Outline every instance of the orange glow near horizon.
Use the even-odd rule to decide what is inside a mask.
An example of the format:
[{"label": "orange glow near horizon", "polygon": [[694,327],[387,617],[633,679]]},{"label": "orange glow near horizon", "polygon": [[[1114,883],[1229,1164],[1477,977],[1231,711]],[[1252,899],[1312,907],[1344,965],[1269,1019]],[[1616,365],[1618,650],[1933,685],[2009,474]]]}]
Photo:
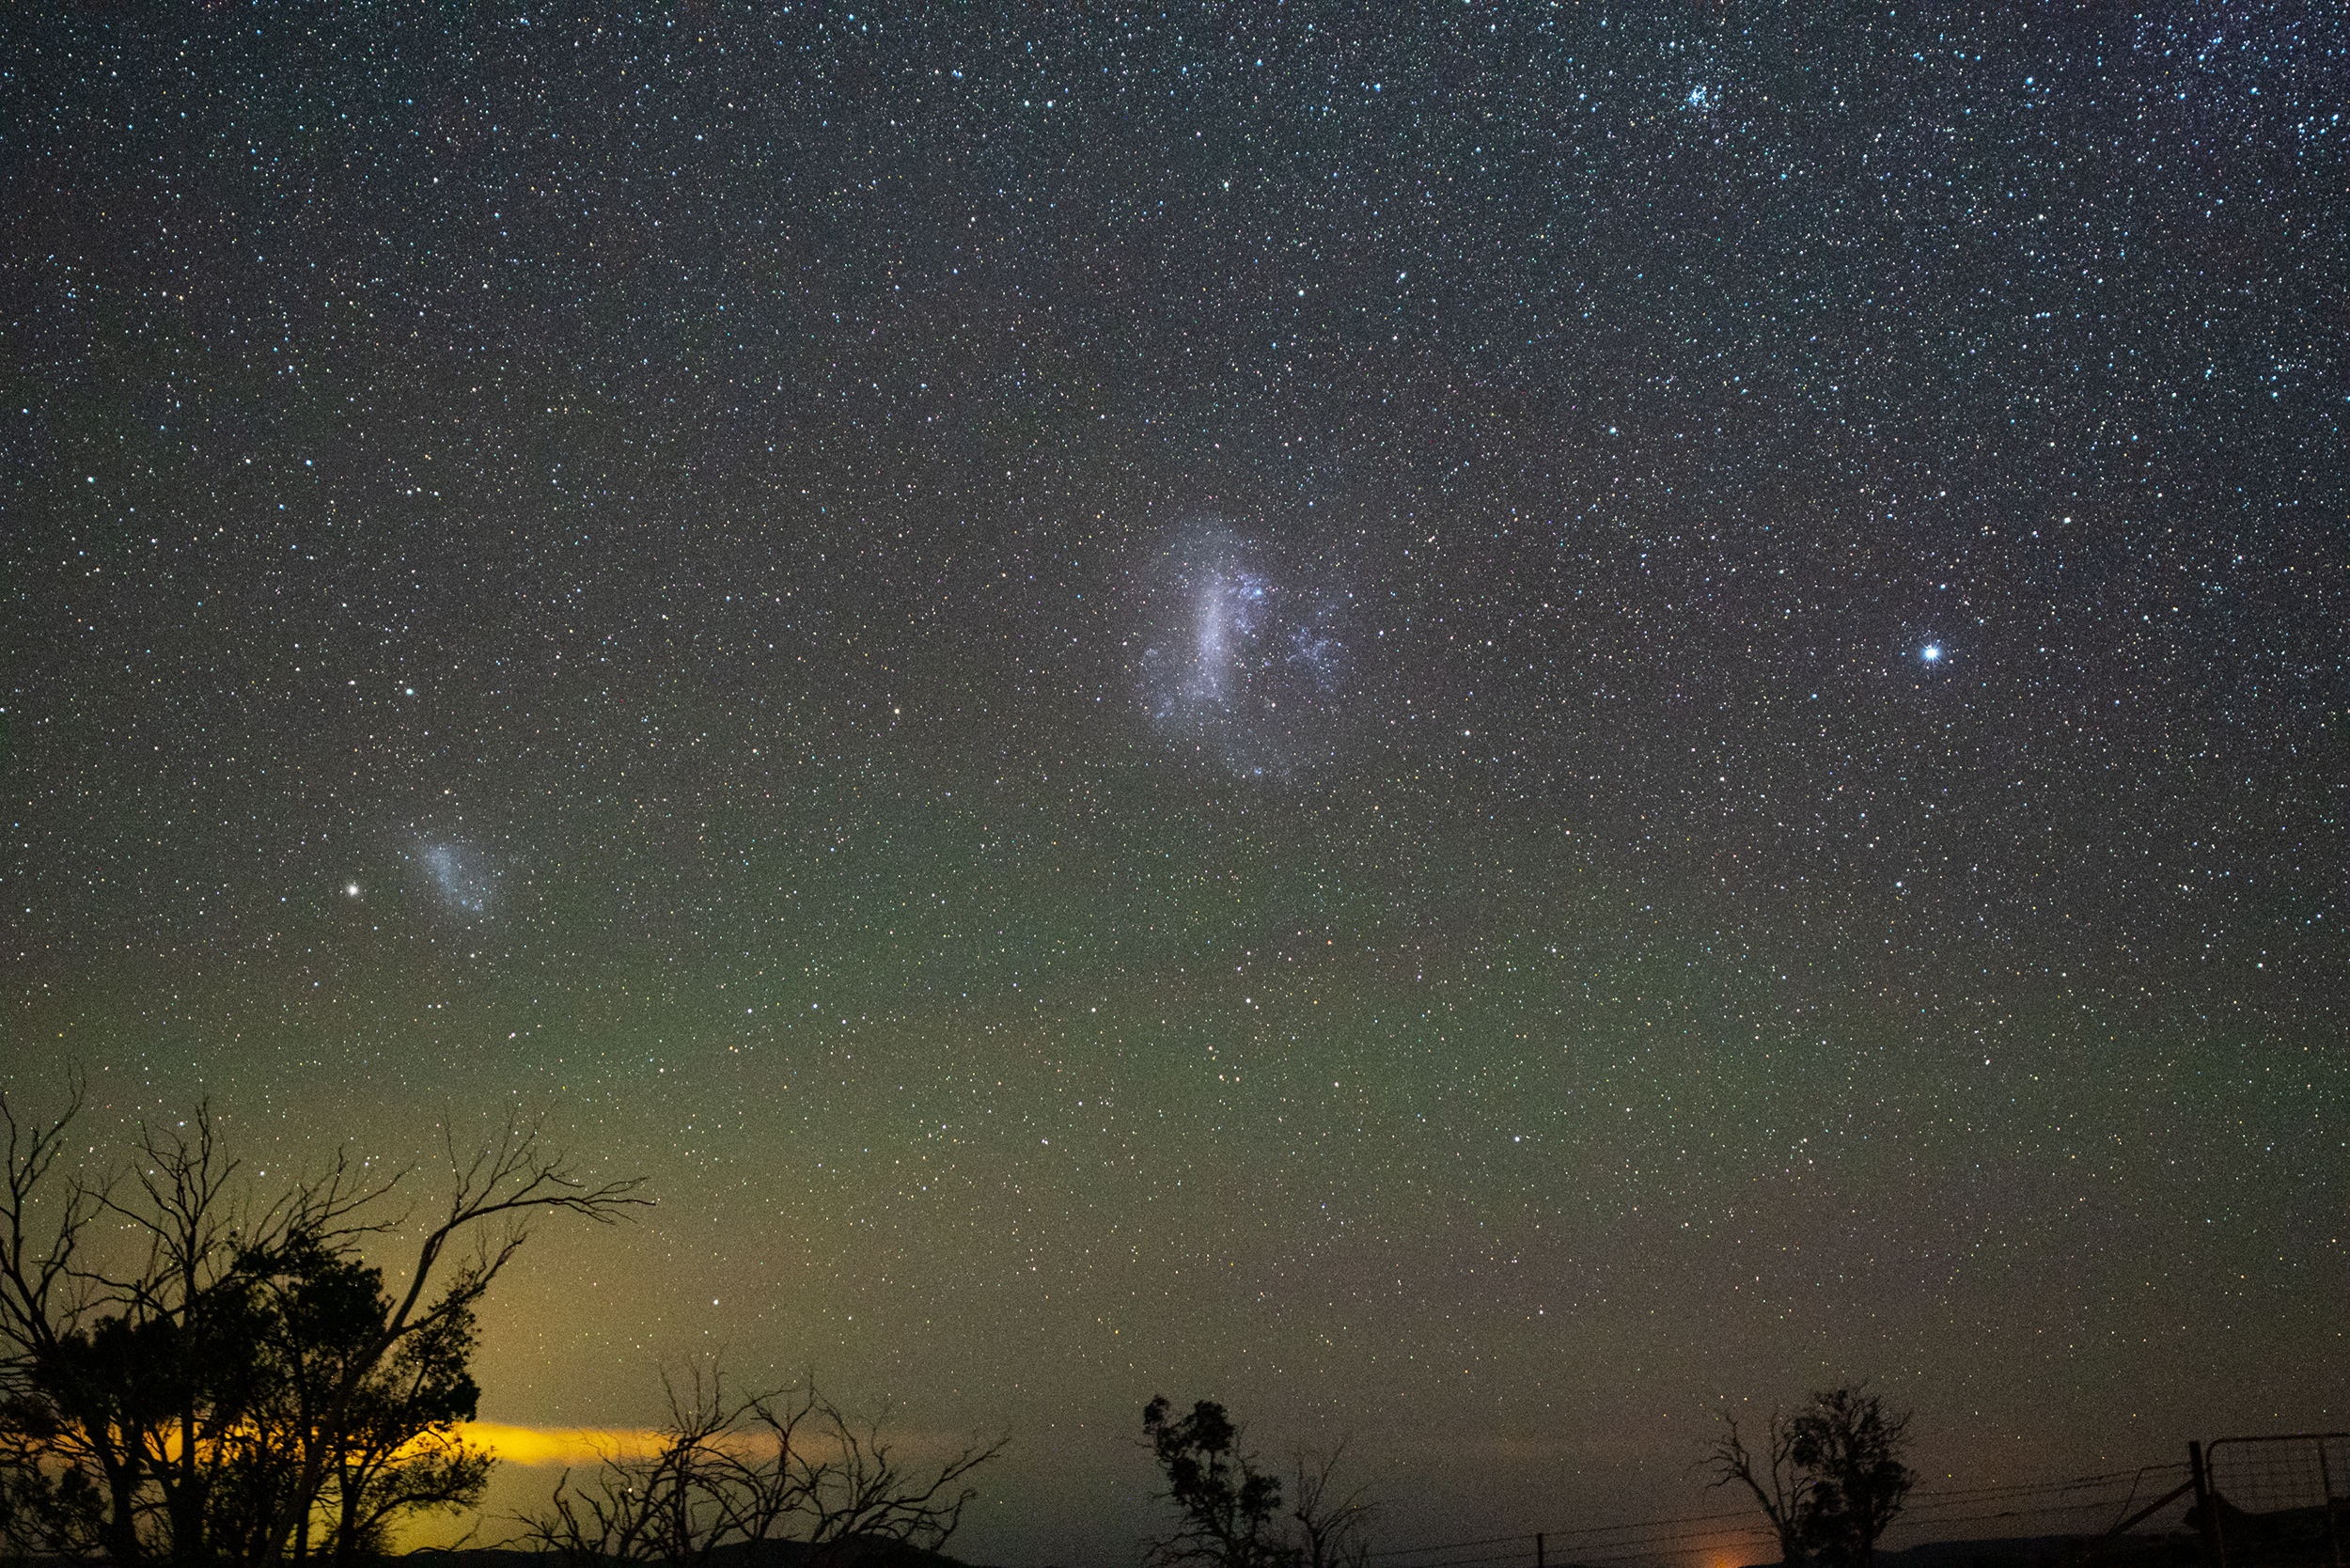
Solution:
[{"label": "orange glow near horizon", "polygon": [[[656,1454],[674,1439],[674,1435],[656,1430],[539,1427],[494,1421],[473,1421],[461,1424],[457,1434],[467,1443],[490,1450],[501,1461],[524,1466],[589,1468],[609,1459],[636,1460]],[[776,1450],[774,1435],[754,1430],[722,1434],[707,1440],[707,1446],[746,1456],[772,1456]],[[793,1440],[794,1453],[822,1456],[838,1451],[838,1439],[828,1433],[803,1433]],[[904,1435],[903,1451],[919,1452],[939,1445],[939,1439],[925,1440],[927,1434],[915,1432]]]},{"label": "orange glow near horizon", "polygon": [[542,1428],[491,1421],[465,1422],[460,1430],[467,1442],[489,1450],[504,1462],[525,1466],[569,1467],[594,1466],[612,1455],[631,1456],[657,1450],[665,1440],[661,1433],[640,1430],[608,1430],[575,1428]]}]

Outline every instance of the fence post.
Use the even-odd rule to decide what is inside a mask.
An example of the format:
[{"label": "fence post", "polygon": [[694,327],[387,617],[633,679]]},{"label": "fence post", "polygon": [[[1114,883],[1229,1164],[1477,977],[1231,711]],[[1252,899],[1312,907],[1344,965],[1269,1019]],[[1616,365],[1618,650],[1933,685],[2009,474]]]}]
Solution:
[{"label": "fence post", "polygon": [[1545,1560],[1545,1537],[1543,1532],[1537,1532],[1535,1539],[1537,1550],[1537,1558],[1536,1568],[1546,1568]]},{"label": "fence post", "polygon": [[2200,1529],[2206,1561],[2213,1568],[2224,1568],[2225,1561],[2216,1505],[2216,1492],[2211,1483],[2203,1445],[2198,1440],[2190,1440],[2188,1445],[2190,1467]]}]

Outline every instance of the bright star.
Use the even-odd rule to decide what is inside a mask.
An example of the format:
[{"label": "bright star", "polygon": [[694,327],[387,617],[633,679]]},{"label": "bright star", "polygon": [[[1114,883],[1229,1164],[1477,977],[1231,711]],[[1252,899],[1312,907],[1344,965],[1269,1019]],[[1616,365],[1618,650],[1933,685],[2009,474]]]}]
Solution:
[{"label": "bright star", "polygon": [[1937,662],[1942,655],[1942,650],[1938,644],[1928,644],[1922,649],[1920,656],[1924,662],[1931,663]]},{"label": "bright star", "polygon": [[359,884],[354,881],[347,885],[346,891],[349,896],[355,898],[360,895],[361,888]]}]

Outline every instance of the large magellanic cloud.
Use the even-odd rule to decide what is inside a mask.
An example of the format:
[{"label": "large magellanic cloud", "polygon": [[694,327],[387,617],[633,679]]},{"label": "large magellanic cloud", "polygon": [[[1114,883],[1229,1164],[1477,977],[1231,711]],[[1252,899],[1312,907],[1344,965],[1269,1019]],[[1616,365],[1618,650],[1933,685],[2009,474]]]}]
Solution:
[{"label": "large magellanic cloud", "polygon": [[1215,522],[1201,522],[1178,531],[1138,575],[1143,588],[1144,650],[1136,666],[1137,698],[1151,728],[1176,745],[1238,776],[1289,778],[1339,760],[1354,715],[1360,662],[1355,597],[1327,556],[1271,545]]}]

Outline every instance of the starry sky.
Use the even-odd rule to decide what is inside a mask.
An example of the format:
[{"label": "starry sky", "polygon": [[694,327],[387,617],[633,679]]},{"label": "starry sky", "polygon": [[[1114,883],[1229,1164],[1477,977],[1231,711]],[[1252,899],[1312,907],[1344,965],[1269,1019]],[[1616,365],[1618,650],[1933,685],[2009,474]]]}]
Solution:
[{"label": "starry sky", "polygon": [[[600,1173],[649,1175],[661,1205],[624,1229],[547,1226],[488,1304],[483,1417],[544,1429],[649,1421],[665,1356],[892,1402],[914,1439],[1013,1432],[958,1549],[1004,1563],[1122,1564],[1155,1517],[1138,1414],[1152,1394],[1226,1400],[1269,1452],[1350,1435],[1399,1542],[1720,1507],[1691,1470],[1716,1410],[1862,1376],[1917,1415],[1920,1465],[1959,1482],[2009,1482],[2177,1459],[2186,1438],[2350,1421],[2350,951],[2346,910],[2344,18],[2326,6],[1884,6],[976,8],[919,20],[831,3],[786,7],[62,6],[9,17],[0,78],[7,1089],[36,1105],[89,1074],[94,1144],[211,1095],[238,1150],[281,1175],[342,1144],[397,1165],[525,1105]],[[553,1471],[511,1466],[500,1499],[542,1496]]]}]

